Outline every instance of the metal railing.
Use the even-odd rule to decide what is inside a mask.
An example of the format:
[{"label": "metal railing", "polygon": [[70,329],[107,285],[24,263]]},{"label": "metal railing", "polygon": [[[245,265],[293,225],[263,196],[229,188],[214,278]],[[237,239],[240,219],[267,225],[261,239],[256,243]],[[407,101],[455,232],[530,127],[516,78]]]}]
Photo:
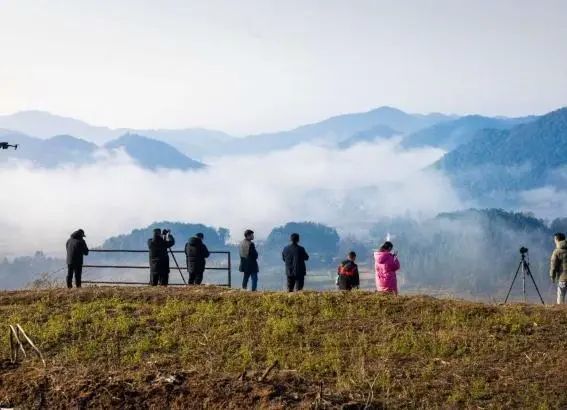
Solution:
[{"label": "metal railing", "polygon": [[[220,286],[231,287],[231,276],[232,272],[231,253],[228,251],[210,251],[210,255],[217,254],[227,255],[227,265],[222,267],[210,267],[206,266],[204,270],[217,271],[227,271],[227,283],[218,285]],[[149,271],[150,267],[149,265],[142,266],[138,265],[97,264],[84,264],[82,268],[109,269],[144,269]],[[120,285],[148,285],[148,282],[123,281],[82,280],[82,283],[87,284]],[[91,249],[88,253],[129,253],[148,254],[148,250],[96,249]],[[170,250],[170,254],[174,257],[175,265],[171,270],[178,269],[184,282],[185,280],[181,269],[184,268],[187,272],[187,268],[186,264],[179,265],[174,255],[177,254],[185,254],[185,252],[180,250]],[[187,283],[170,283],[169,286],[183,286]]]}]

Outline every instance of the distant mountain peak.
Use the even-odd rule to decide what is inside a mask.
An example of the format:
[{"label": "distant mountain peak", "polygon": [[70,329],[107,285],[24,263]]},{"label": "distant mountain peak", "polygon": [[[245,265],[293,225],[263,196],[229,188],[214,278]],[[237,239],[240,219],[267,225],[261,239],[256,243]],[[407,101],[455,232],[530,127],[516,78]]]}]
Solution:
[{"label": "distant mountain peak", "polygon": [[112,149],[123,148],[129,156],[133,158],[138,163],[145,168],[152,169],[164,168],[169,169],[179,169],[186,170],[203,168],[205,165],[188,157],[180,152],[172,146],[164,142],[149,138],[145,136],[132,133],[126,133],[118,138],[105,144],[105,148]]},{"label": "distant mountain peak", "polygon": [[375,108],[368,111],[370,113],[380,112],[387,113],[397,113],[408,114],[402,110],[395,107],[389,106],[381,106],[376,108]]}]

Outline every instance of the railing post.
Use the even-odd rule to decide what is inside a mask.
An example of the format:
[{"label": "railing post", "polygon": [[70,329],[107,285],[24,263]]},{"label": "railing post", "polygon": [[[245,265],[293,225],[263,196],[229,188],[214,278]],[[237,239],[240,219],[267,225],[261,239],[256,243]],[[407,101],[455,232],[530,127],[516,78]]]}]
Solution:
[{"label": "railing post", "polygon": [[229,250],[228,255],[228,287],[231,288],[231,273],[232,269],[231,260],[231,253]]}]

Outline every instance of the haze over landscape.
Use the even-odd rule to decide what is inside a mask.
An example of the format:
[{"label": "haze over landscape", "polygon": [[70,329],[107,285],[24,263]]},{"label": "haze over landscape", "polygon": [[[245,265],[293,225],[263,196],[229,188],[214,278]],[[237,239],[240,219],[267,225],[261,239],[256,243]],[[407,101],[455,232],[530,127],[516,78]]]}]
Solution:
[{"label": "haze over landscape", "polygon": [[166,0],[155,2],[136,0],[0,0],[0,405],[0,409],[89,408],[114,409],[477,409],[482,408],[567,409],[565,382],[567,263],[567,82],[567,2],[562,0],[355,0]]},{"label": "haze over landscape", "polygon": [[[477,2],[465,6],[451,1],[389,3],[360,1],[354,7],[340,1],[275,4],[248,1],[241,4],[168,1],[162,6],[131,2],[54,2],[38,8],[33,1],[5,2],[0,17],[0,36],[7,64],[0,64],[0,140],[20,144],[20,149],[0,152],[1,201],[0,228],[11,235],[0,238],[1,277],[14,277],[14,263],[39,252],[59,260],[65,239],[76,226],[86,229],[91,247],[160,221],[227,229],[229,235],[217,246],[231,248],[245,228],[254,227],[261,245],[270,249],[270,236],[290,222],[315,222],[338,232],[313,268],[328,273],[347,246],[355,245],[369,252],[389,233],[403,239],[419,226],[420,235],[431,238],[446,214],[454,227],[442,234],[444,241],[460,229],[476,233],[477,214],[459,214],[472,208],[492,222],[503,219],[502,232],[515,231],[525,224],[547,231],[562,226],[567,210],[567,102],[567,56],[561,51],[567,36],[561,17],[567,10],[563,1],[545,1],[545,7],[528,2]],[[265,254],[265,269],[278,276],[279,262]],[[548,251],[544,237],[537,239],[541,262]],[[515,249],[522,243],[503,244],[503,235],[493,246]],[[35,261],[34,273],[48,270],[45,262]],[[24,285],[31,277],[10,280],[11,287]],[[517,226],[508,221],[518,212],[525,213]],[[451,291],[468,291],[463,286],[451,284]],[[433,272],[433,265],[419,268]],[[484,230],[475,240],[483,241]]]}]

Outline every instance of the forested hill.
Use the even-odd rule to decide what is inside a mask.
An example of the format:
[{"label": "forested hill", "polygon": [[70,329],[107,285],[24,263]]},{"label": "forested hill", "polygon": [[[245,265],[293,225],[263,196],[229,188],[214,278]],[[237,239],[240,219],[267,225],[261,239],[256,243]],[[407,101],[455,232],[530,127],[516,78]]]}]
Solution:
[{"label": "forested hill", "polygon": [[165,221],[155,222],[148,226],[140,229],[135,229],[129,233],[109,238],[103,242],[102,249],[147,249],[147,240],[152,237],[154,228],[167,229],[171,231],[176,240],[175,249],[182,249],[189,238],[193,236],[197,233],[203,233],[207,244],[212,249],[221,250],[225,248],[230,234],[228,229],[222,227],[217,229],[206,225]]},{"label": "forested hill", "polygon": [[[530,215],[518,212],[508,212],[501,209],[487,209],[483,210],[473,209],[468,210],[448,213],[441,213],[434,219],[440,221],[444,220],[466,222],[473,222],[475,225],[484,226],[488,228],[504,228],[516,231],[531,233],[538,232],[548,234],[552,232],[550,230],[542,220]],[[557,219],[554,223],[559,224],[560,219]]]},{"label": "forested hill", "polygon": [[533,116],[517,118],[500,118],[486,117],[478,115],[471,115],[449,121],[439,123],[411,134],[404,138],[402,143],[405,147],[412,148],[428,146],[438,147],[449,151],[472,141],[483,133],[478,132],[484,129],[509,129],[521,124],[533,121],[537,118]]},{"label": "forested hill", "polygon": [[451,179],[455,187],[473,196],[500,191],[520,191],[548,185],[564,187],[567,180],[564,169],[567,164],[567,108],[563,108],[541,117],[533,122],[517,126],[509,130],[485,130],[471,142],[459,147],[445,155],[435,166],[444,171]]}]

